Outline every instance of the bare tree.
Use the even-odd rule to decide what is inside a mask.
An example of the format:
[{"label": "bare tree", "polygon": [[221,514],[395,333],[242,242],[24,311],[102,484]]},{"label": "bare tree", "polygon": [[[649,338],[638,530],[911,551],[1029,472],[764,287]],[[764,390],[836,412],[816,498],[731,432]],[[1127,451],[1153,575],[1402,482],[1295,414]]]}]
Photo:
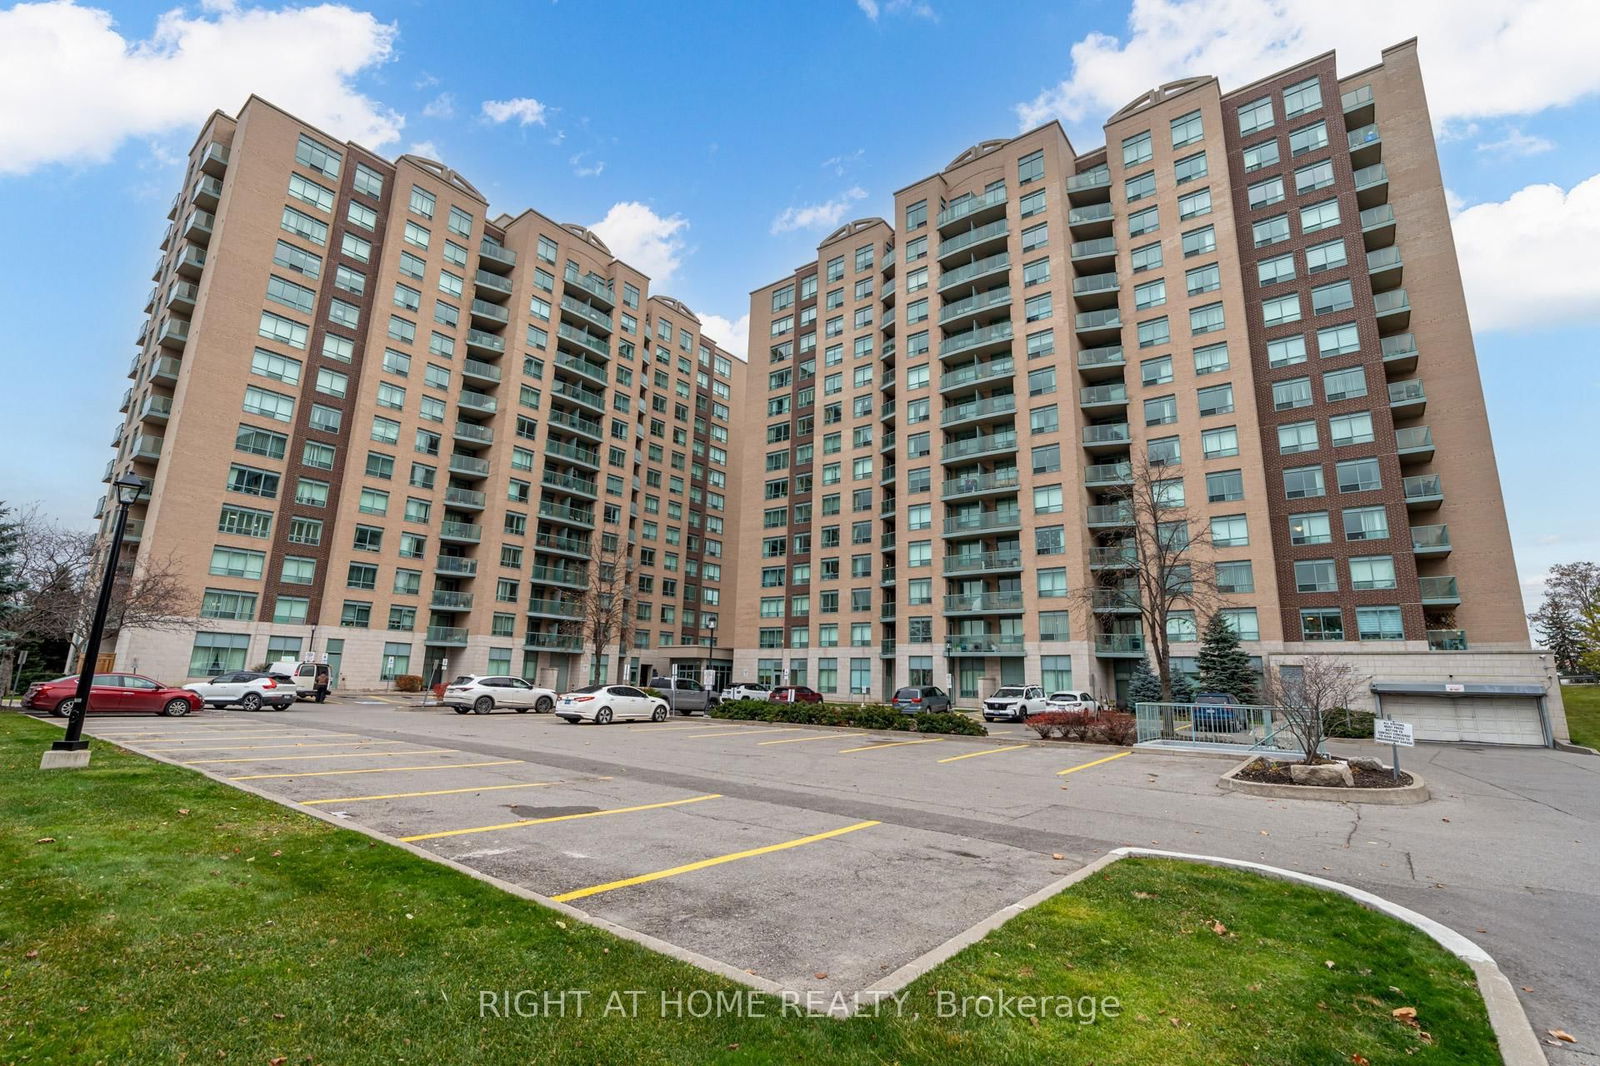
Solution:
[{"label": "bare tree", "polygon": [[1108,493],[1122,514],[1123,525],[1098,550],[1117,565],[1095,571],[1106,576],[1075,595],[1087,617],[1098,618],[1097,609],[1118,608],[1139,617],[1161,691],[1161,702],[1171,703],[1173,689],[1167,624],[1177,610],[1192,610],[1197,620],[1218,603],[1216,565],[1212,562],[1206,520],[1177,500],[1180,489],[1173,466],[1153,461],[1141,451],[1128,462],[1128,481]]},{"label": "bare tree", "polygon": [[1345,709],[1361,695],[1368,679],[1347,662],[1328,656],[1307,657],[1296,666],[1268,672],[1263,685],[1263,702],[1276,707],[1283,716],[1285,726],[1300,745],[1305,765],[1320,762],[1319,753],[1326,737],[1328,720],[1334,711]]},{"label": "bare tree", "polygon": [[[18,649],[25,645],[45,641],[67,641],[76,646],[88,626],[98,592],[105,551],[109,550],[109,541],[94,532],[67,528],[34,508],[17,518],[8,561],[13,583],[4,607],[5,622],[4,646],[0,658],[0,691],[8,691]],[[147,552],[118,566],[106,626],[107,635],[127,630],[191,631],[207,623],[197,620],[198,604],[175,556],[151,556]]]},{"label": "bare tree", "polygon": [[568,630],[580,634],[591,657],[590,675],[592,682],[605,683],[600,667],[605,653],[615,640],[620,641],[625,633],[631,637],[635,594],[634,564],[620,543],[609,547],[602,545],[593,555],[587,569],[588,587],[579,597],[579,615]]}]

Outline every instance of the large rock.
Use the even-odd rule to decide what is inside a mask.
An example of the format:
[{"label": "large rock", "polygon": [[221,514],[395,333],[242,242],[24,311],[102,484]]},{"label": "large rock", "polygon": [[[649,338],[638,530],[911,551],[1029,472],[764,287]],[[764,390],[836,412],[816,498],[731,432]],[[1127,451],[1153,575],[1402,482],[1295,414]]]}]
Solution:
[{"label": "large rock", "polygon": [[1356,757],[1348,760],[1348,764],[1351,768],[1376,772],[1388,772],[1391,768],[1379,759],[1368,757]]},{"label": "large rock", "polygon": [[1294,784],[1337,787],[1353,787],[1353,776],[1349,766],[1343,762],[1317,765],[1292,764],[1289,769]]}]

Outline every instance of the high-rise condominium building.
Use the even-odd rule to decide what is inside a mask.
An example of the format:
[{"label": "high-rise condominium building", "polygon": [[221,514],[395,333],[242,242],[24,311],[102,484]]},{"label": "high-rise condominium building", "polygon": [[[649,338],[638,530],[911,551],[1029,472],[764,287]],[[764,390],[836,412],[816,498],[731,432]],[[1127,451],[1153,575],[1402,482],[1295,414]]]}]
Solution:
[{"label": "high-rise condominium building", "polygon": [[[1380,65],[1340,77],[1331,52],[1230,92],[1207,76],[1167,84],[1129,103],[1105,123],[1105,146],[1078,155],[1058,124],[975,146],[895,195],[894,224],[871,218],[843,225],[793,274],[752,293],[752,400],[735,413],[744,447],[735,674],[810,684],[825,693],[883,696],[902,684],[947,684],[967,700],[1004,681],[1123,694],[1135,664],[1150,653],[1131,570],[1129,485],[1155,470],[1163,499],[1185,519],[1170,530],[1217,579],[1217,607],[1268,671],[1335,654],[1352,663],[1397,717],[1417,720],[1420,735],[1538,741],[1565,730],[1546,664],[1531,651],[1414,40],[1386,51]],[[1201,619],[1180,608],[1166,623],[1175,667],[1192,672]]]},{"label": "high-rise condominium building", "polygon": [[607,249],[595,233],[533,213],[492,216],[482,195],[458,173],[414,155],[388,161],[251,98],[236,117],[214,114],[197,140],[163,243],[106,480],[131,470],[150,485],[129,526],[130,551],[172,561],[192,589],[193,632],[124,631],[115,645],[119,664],[175,681],[310,655],[324,656],[348,687],[374,687],[397,674],[516,673],[559,688],[590,677],[590,618],[605,614],[604,594],[624,601],[597,670],[609,680],[672,667],[730,664],[713,646],[717,618],[729,614],[733,582],[728,502],[738,497],[729,426],[742,401],[744,365],[702,334],[697,316]]}]

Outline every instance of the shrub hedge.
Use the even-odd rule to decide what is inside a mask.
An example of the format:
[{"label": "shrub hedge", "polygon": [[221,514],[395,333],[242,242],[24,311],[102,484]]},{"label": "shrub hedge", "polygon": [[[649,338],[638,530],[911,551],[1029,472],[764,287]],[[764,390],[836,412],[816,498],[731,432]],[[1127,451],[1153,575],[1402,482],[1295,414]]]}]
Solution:
[{"label": "shrub hedge", "polygon": [[1045,712],[1028,717],[1024,724],[1035,731],[1041,739],[1057,739],[1127,746],[1135,740],[1137,729],[1134,715],[1119,712],[1057,711]]},{"label": "shrub hedge", "polygon": [[1374,732],[1375,713],[1367,711],[1353,710],[1343,708],[1335,708],[1326,714],[1324,735],[1335,738],[1372,739]]},{"label": "shrub hedge", "polygon": [[871,729],[984,736],[988,732],[981,724],[963,715],[952,713],[936,713],[904,714],[884,704],[835,704],[781,703],[747,699],[721,703],[708,712],[709,716],[726,719],[864,728]]},{"label": "shrub hedge", "polygon": [[424,680],[421,676],[408,674],[395,677],[394,682],[396,690],[403,693],[413,693],[422,692],[424,685]]}]

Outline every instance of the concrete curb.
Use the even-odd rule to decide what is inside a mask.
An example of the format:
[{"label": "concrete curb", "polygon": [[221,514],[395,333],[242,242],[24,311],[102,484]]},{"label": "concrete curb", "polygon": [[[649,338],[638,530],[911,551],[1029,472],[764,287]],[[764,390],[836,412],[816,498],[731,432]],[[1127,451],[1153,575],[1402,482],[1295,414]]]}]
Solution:
[{"label": "concrete curb", "polygon": [[1401,771],[1413,779],[1410,785],[1389,789],[1368,789],[1268,783],[1243,780],[1235,776],[1257,760],[1253,756],[1221,776],[1218,782],[1220,788],[1245,794],[1277,799],[1288,799],[1380,805],[1411,805],[1423,803],[1431,798],[1427,785],[1421,776],[1410,770]]},{"label": "concrete curb", "polygon": [[1571,742],[1557,739],[1553,743],[1554,748],[1560,751],[1579,754],[1600,755],[1600,750]]}]

